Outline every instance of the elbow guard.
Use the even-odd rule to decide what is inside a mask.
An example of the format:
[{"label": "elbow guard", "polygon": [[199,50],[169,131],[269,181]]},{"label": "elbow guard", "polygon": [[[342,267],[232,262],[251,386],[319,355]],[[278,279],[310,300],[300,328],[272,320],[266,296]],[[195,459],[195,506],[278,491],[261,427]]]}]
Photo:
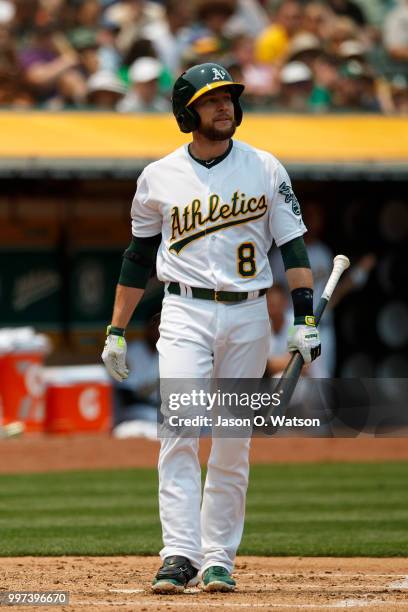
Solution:
[{"label": "elbow guard", "polygon": [[123,254],[123,260],[119,280],[119,284],[131,287],[144,289],[150,277],[154,265],[158,247],[161,240],[161,233],[155,236],[146,238],[133,237],[129,246]]}]

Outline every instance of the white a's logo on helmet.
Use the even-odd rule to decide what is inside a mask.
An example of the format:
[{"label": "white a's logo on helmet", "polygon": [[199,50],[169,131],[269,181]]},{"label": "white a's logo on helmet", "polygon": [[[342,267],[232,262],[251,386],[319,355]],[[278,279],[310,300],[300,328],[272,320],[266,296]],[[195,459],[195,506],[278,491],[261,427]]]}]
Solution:
[{"label": "white a's logo on helmet", "polygon": [[224,80],[226,73],[224,70],[213,67],[212,69],[213,75],[213,81],[218,80]]}]

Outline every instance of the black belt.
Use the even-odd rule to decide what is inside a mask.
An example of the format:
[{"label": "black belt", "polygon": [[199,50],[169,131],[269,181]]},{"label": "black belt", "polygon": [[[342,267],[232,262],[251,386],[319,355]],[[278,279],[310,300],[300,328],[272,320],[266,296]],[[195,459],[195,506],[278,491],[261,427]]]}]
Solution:
[{"label": "black belt", "polygon": [[[218,302],[238,302],[247,300],[249,296],[248,292],[216,291],[212,289],[204,288],[190,287],[191,291],[191,296],[194,298],[217,301]],[[180,284],[176,282],[170,282],[167,287],[168,292],[177,295],[182,295]],[[266,295],[267,289],[262,289],[252,292],[256,295],[250,297],[253,299]]]}]

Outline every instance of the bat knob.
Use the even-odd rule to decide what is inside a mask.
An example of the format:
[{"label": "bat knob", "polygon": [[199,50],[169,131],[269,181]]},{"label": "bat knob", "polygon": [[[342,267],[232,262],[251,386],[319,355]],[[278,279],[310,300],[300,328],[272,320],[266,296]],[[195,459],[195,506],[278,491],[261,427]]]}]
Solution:
[{"label": "bat knob", "polygon": [[348,257],[344,255],[341,254],[334,256],[333,263],[337,265],[341,265],[342,269],[345,270],[350,267],[350,261]]}]

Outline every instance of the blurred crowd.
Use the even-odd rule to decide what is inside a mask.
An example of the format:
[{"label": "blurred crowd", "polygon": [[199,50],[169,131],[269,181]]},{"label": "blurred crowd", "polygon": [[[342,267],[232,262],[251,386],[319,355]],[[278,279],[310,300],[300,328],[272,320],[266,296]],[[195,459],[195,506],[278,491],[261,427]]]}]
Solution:
[{"label": "blurred crowd", "polygon": [[16,109],[36,108],[54,110],[77,109],[116,110],[120,112],[165,112],[169,110],[172,82],[185,69],[197,63],[215,61],[223,64],[236,80],[246,85],[243,106],[248,110],[298,112],[381,112],[387,114],[404,114],[408,112],[408,0],[83,0],[0,0],[0,107]]}]

